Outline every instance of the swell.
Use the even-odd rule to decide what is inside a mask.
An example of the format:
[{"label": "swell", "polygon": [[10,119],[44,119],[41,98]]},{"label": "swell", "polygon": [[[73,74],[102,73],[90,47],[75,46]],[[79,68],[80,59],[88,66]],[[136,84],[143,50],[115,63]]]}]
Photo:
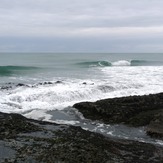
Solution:
[{"label": "swell", "polygon": [[100,67],[111,66],[111,63],[107,61],[89,61],[87,62],[81,62],[77,63],[78,66],[85,67]]},{"label": "swell", "polygon": [[17,74],[21,74],[26,73],[30,71],[32,71],[38,69],[38,67],[23,66],[0,66],[0,76],[11,76]]},{"label": "swell", "polygon": [[159,61],[155,61],[141,60],[120,60],[112,62],[110,61],[95,61],[81,62],[76,64],[81,67],[87,67],[85,68],[92,67],[105,67],[120,66],[158,66],[156,65],[160,66],[163,65],[163,62]]},{"label": "swell", "polygon": [[131,66],[163,66],[163,62],[161,61],[155,61],[141,60],[131,60]]}]

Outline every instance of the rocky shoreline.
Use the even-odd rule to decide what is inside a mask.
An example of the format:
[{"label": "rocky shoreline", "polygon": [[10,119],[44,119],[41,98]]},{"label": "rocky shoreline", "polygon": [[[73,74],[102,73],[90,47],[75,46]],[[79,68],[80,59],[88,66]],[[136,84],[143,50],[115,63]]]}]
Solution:
[{"label": "rocky shoreline", "polygon": [[[60,125],[53,123],[40,121],[36,120],[28,119],[18,114],[9,114],[0,112],[0,162],[30,162],[34,163],[47,162],[62,162],[79,163],[83,162],[102,163],[134,163],[132,162],[141,163],[149,162],[147,163],[163,162],[163,146],[159,146],[147,143],[121,139],[109,138],[97,133],[83,130],[82,128],[68,125]],[[137,96],[118,98],[101,100],[93,103],[91,102],[84,102],[73,105],[86,117],[93,120],[97,120],[111,124],[119,124],[121,123],[135,127],[145,125],[147,126],[147,133],[152,136],[162,138],[163,104],[163,93],[145,96]]]},{"label": "rocky shoreline", "polygon": [[123,124],[134,127],[147,126],[147,133],[148,135],[163,139],[163,93],[159,93],[157,94],[153,94],[141,96],[133,96],[117,98],[100,100],[95,102],[84,102],[78,103],[73,106],[77,109],[83,114],[85,118],[93,120],[98,120],[103,122],[107,124]]}]

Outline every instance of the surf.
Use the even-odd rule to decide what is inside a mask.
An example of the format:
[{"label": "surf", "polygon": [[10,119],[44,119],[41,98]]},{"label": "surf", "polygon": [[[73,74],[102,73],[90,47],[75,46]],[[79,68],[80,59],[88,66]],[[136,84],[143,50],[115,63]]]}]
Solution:
[{"label": "surf", "polygon": [[99,67],[109,67],[120,66],[118,67],[125,66],[152,66],[159,65],[157,66],[163,65],[163,62],[159,61],[155,61],[143,60],[120,60],[114,61],[100,60],[102,61],[98,60],[96,61],[89,61],[76,63],[76,65],[77,65],[84,68]]}]

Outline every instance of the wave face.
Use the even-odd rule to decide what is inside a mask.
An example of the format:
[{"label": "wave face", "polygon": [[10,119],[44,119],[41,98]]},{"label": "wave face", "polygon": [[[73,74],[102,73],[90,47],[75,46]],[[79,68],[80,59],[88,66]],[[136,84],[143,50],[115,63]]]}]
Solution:
[{"label": "wave face", "polygon": [[10,76],[19,74],[28,73],[26,72],[31,71],[39,68],[35,67],[25,66],[0,66],[0,76]]},{"label": "wave face", "polygon": [[79,65],[79,66],[88,68],[89,67],[104,67],[111,66],[111,63],[107,61],[91,61],[87,62],[81,62],[76,64]]},{"label": "wave face", "polygon": [[141,60],[132,60],[130,62],[132,67],[133,66],[159,66],[163,65],[163,62],[159,61],[155,61]]},{"label": "wave face", "polygon": [[119,66],[148,66],[163,65],[163,62],[158,61],[154,61],[140,60],[120,60],[112,62],[106,61],[98,61],[82,62],[76,64],[79,65],[79,66],[88,68],[89,67],[104,67]]}]

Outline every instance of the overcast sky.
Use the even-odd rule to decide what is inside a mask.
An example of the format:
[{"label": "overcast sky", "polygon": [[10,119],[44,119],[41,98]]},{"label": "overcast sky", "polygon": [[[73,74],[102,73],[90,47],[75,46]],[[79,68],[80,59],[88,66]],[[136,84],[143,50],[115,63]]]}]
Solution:
[{"label": "overcast sky", "polygon": [[163,52],[163,0],[0,0],[0,52],[116,52]]}]

